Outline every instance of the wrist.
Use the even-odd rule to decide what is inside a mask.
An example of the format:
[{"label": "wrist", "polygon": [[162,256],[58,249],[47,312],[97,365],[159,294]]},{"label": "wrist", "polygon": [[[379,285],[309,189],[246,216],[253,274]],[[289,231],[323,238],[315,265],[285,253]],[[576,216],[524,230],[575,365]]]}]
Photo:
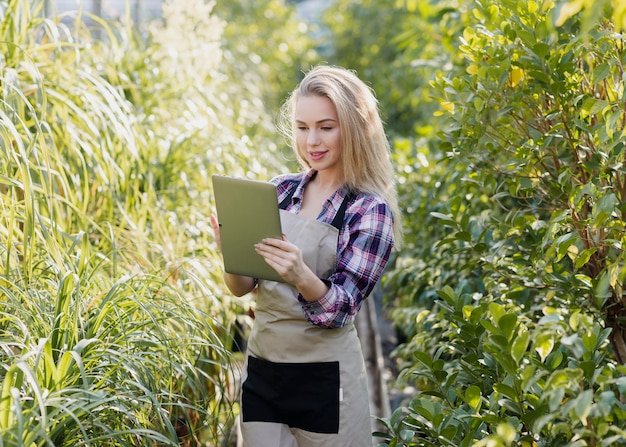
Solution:
[{"label": "wrist", "polygon": [[319,300],[326,295],[329,289],[328,285],[318,277],[311,273],[310,277],[301,277],[295,286],[304,300],[308,302],[314,302]]}]

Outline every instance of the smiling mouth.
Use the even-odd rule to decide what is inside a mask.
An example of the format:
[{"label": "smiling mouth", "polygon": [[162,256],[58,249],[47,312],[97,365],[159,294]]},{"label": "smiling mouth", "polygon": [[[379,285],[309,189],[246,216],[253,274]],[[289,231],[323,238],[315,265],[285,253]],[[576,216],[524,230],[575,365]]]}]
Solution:
[{"label": "smiling mouth", "polygon": [[323,157],[326,153],[327,152],[322,151],[320,152],[309,152],[309,157],[313,159],[318,159]]}]

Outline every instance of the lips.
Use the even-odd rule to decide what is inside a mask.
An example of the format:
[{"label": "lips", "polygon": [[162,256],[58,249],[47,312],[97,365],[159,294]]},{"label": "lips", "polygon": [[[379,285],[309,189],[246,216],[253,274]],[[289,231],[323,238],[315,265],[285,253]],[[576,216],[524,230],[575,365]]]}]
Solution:
[{"label": "lips", "polygon": [[309,152],[308,154],[310,159],[313,160],[319,160],[323,158],[326,153],[326,151],[316,151],[314,152]]}]

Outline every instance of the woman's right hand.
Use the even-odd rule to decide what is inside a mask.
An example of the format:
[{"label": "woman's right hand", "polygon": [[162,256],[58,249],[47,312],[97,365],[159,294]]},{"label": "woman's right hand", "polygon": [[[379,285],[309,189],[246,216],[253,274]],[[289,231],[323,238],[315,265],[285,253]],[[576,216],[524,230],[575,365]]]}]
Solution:
[{"label": "woman's right hand", "polygon": [[220,253],[222,249],[221,247],[220,226],[217,218],[215,215],[211,215],[210,218],[210,222],[214,232],[214,237],[220,251]]},{"label": "woman's right hand", "polygon": [[[253,278],[233,274],[224,272],[224,279],[227,286],[231,292],[236,296],[242,296],[255,288],[255,283]],[[210,223],[214,232],[214,237],[220,252],[222,251],[220,231],[220,225],[217,216],[211,214],[210,219]]]}]

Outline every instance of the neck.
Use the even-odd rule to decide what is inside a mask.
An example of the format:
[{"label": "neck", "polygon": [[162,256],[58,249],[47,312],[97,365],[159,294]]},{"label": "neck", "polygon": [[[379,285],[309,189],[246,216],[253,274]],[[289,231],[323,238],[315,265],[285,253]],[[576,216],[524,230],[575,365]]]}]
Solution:
[{"label": "neck", "polygon": [[344,184],[344,180],[339,174],[335,172],[321,171],[317,171],[311,182],[316,183],[317,187],[321,190],[333,192],[337,190],[341,186]]}]

